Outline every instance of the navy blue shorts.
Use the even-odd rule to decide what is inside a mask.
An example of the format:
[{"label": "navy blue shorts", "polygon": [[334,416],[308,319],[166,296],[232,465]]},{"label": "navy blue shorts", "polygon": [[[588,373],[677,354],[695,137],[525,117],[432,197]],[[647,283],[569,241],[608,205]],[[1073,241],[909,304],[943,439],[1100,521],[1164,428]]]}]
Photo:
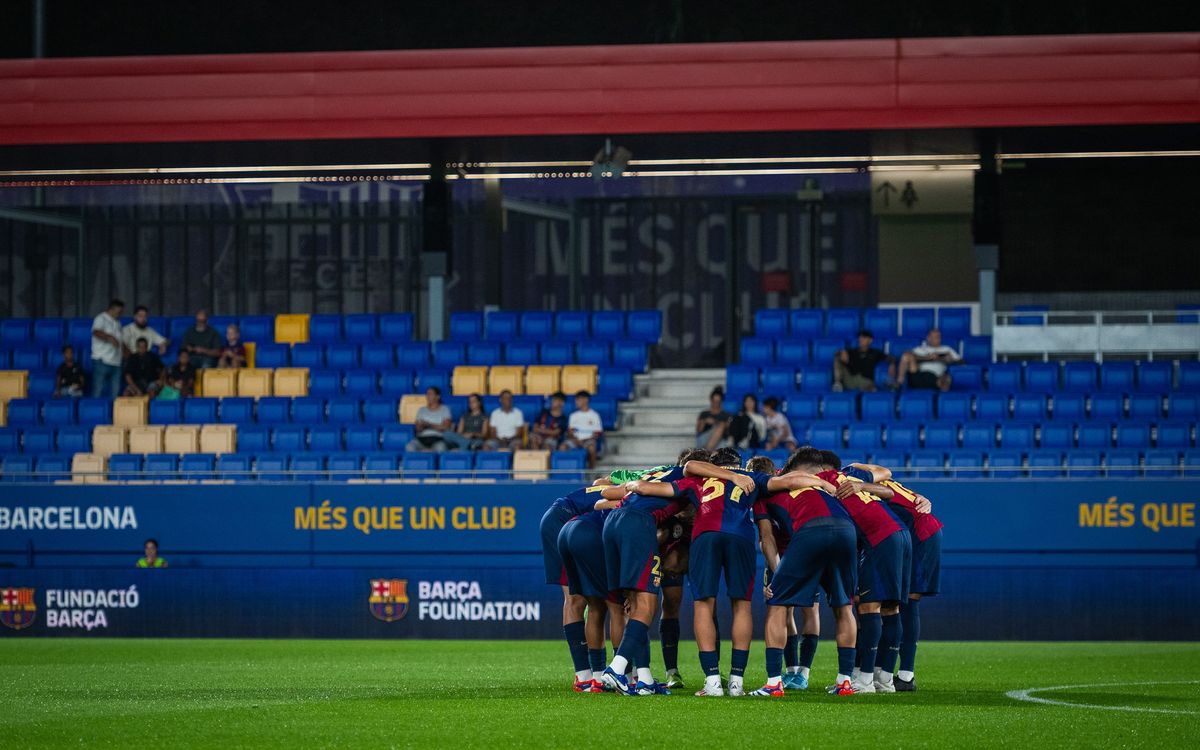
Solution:
[{"label": "navy blue shorts", "polygon": [[557,505],[551,505],[544,514],[540,523],[540,530],[545,569],[545,583],[553,585],[567,585],[566,575],[558,547],[558,537],[563,527],[574,515],[570,510]]},{"label": "navy blue shorts", "polygon": [[907,529],[902,529],[887,537],[874,547],[866,544],[859,558],[858,593],[860,602],[905,602],[908,598],[912,559],[911,537]]},{"label": "navy blue shorts", "polygon": [[771,580],[772,597],[767,605],[808,607],[819,601],[821,589],[825,592],[831,607],[851,605],[856,586],[858,559],[855,527],[849,519],[837,517],[820,517],[812,520],[795,532]]},{"label": "navy blue shorts", "polygon": [[942,529],[938,531],[923,541],[914,541],[910,593],[915,593],[924,596],[934,596],[940,592],[940,570],[942,539]]},{"label": "navy blue shorts", "polygon": [[682,587],[684,584],[685,576],[681,575],[679,576],[668,576],[663,578],[661,584],[661,588],[674,587]]},{"label": "navy blue shorts", "polygon": [[626,508],[618,508],[611,513],[605,522],[602,534],[606,569],[606,579],[609,591],[634,590],[658,594],[661,588],[662,577],[658,553],[657,530],[655,519],[648,513]]},{"label": "navy blue shorts", "polygon": [[593,521],[576,518],[566,524],[559,535],[558,541],[559,551],[565,569],[570,593],[590,598],[605,598],[608,592],[602,531],[602,524]]},{"label": "navy blue shorts", "polygon": [[757,553],[753,542],[743,537],[719,531],[709,531],[701,534],[693,540],[690,548],[688,577],[692,590],[693,598],[697,600],[712,598],[718,596],[720,579],[723,573],[728,596],[732,599],[749,600],[758,581],[756,566]]}]

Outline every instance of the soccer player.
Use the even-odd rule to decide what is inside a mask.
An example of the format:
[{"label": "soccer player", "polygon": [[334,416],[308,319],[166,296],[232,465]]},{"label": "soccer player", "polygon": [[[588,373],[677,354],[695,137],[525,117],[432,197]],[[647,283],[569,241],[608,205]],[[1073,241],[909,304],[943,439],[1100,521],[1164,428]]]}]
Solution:
[{"label": "soccer player", "polygon": [[[620,599],[608,591],[602,534],[603,524],[610,510],[591,510],[573,518],[563,526],[558,539],[559,550],[568,582],[569,595],[581,596],[586,600],[588,616],[584,627],[590,669],[577,671],[576,679],[577,691],[596,693],[605,692],[599,678],[607,663],[605,640],[605,621],[607,616],[610,635],[615,649],[622,639],[625,623],[625,613]],[[590,688],[584,685],[590,679]]]},{"label": "soccer player", "polygon": [[877,465],[855,463],[842,470],[848,475],[876,482],[895,492],[889,502],[894,512],[905,524],[912,536],[913,546],[909,598],[901,604],[898,615],[892,615],[892,624],[886,614],[883,618],[883,635],[879,649],[895,644],[896,654],[886,653],[880,666],[876,669],[875,685],[893,685],[893,674],[897,654],[900,662],[900,671],[895,673],[894,687],[896,691],[911,692],[916,690],[914,667],[920,628],[919,604],[923,596],[936,596],[940,590],[940,570],[943,523],[931,513],[931,504],[926,497],[894,480],[890,469]]},{"label": "soccer player", "polygon": [[[798,606],[805,612],[814,612],[813,603],[823,588],[837,620],[838,668],[833,694],[850,695],[857,631],[853,608],[856,579],[857,553],[855,527],[848,512],[832,493],[837,490],[831,483],[814,475],[821,467],[822,456],[814,448],[803,448],[794,453],[785,468],[788,477],[806,477],[807,485],[763,497],[755,503],[755,516],[770,579],[764,590],[768,607],[765,633],[768,682],[751,695],[780,697],[784,695],[783,660],[791,609]],[[785,552],[780,556],[775,539],[785,540]],[[768,459],[756,458],[755,465],[761,468]]]},{"label": "soccer player", "polygon": [[[851,677],[854,693],[875,693],[874,670],[883,629],[882,616],[898,613],[900,603],[907,600],[912,552],[911,539],[907,529],[883,500],[892,498],[894,491],[875,483],[868,483],[841,473],[838,469],[842,464],[839,456],[831,451],[820,451],[822,466],[817,476],[837,485],[836,495],[855,523],[862,543],[858,575],[859,626],[857,659],[859,671]],[[896,692],[885,686],[877,692]]]},{"label": "soccer player", "polygon": [[543,515],[540,525],[546,584],[561,586],[564,595],[563,614],[564,635],[575,667],[575,692],[582,692],[591,687],[592,678],[584,629],[584,613],[587,603],[584,597],[569,593],[566,571],[559,551],[558,538],[563,526],[572,518],[592,510],[599,498],[619,499],[624,492],[621,488],[608,485],[593,485],[576,490],[564,497],[556,499]]},{"label": "soccer player", "polygon": [[687,510],[659,529],[660,545],[660,554],[663,558],[663,566],[666,573],[661,585],[662,603],[660,622],[660,641],[665,670],[665,684],[668,689],[683,688],[684,683],[678,669],[678,654],[681,629],[679,615],[682,601],[684,577],[686,573],[691,540],[693,516]]}]

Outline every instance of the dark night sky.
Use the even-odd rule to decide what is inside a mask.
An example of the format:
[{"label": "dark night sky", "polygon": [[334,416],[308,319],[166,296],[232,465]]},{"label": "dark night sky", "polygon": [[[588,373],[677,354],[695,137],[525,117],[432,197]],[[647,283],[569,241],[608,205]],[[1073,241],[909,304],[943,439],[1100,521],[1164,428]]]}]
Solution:
[{"label": "dark night sky", "polygon": [[[1200,30],[1200,3],[1145,3],[1136,7],[1099,0],[977,2],[968,0],[866,2],[862,0],[640,0],[617,0],[605,3],[474,0],[413,1],[357,0],[179,0],[150,2],[146,0],[46,0],[48,56],[72,56],[560,45],[983,35],[1092,33]],[[0,57],[27,57],[32,53],[32,0],[0,0],[5,21],[0,24]]]}]

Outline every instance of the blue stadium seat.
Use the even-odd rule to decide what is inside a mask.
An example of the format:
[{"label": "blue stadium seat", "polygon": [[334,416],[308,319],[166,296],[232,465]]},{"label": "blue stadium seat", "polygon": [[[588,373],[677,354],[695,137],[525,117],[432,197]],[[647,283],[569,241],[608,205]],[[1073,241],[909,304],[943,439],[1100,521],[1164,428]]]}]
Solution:
[{"label": "blue stadium seat", "polygon": [[1200,395],[1192,394],[1170,393],[1167,400],[1167,414],[1170,419],[1193,420],[1200,418]]},{"label": "blue stadium seat", "polygon": [[323,368],[325,364],[325,348],[322,344],[310,343],[302,343],[291,346],[291,365],[297,367],[306,367],[311,370]]},{"label": "blue stadium seat", "polygon": [[217,422],[218,398],[193,397],[182,400],[182,422],[188,424],[208,424]]},{"label": "blue stadium seat", "polygon": [[1184,391],[1200,391],[1200,361],[1183,361],[1179,363],[1179,378],[1178,389]]},{"label": "blue stadium seat", "polygon": [[612,365],[619,367],[624,367],[638,373],[645,372],[647,365],[647,349],[644,343],[626,340],[615,342],[613,346],[613,356]]},{"label": "blue stadium seat", "polygon": [[4,350],[0,350],[0,370],[7,370],[11,369],[11,352]]},{"label": "blue stadium seat", "polygon": [[290,363],[290,346],[284,344],[266,343],[256,344],[254,366],[260,368],[271,368],[288,367]]},{"label": "blue stadium seat", "polygon": [[474,366],[485,366],[489,367],[502,364],[502,344],[497,341],[481,341],[467,345],[467,364]]},{"label": "blue stadium seat", "polygon": [[139,454],[113,454],[108,459],[107,476],[110,481],[129,481],[139,479],[142,471],[143,456]]},{"label": "blue stadium seat", "polygon": [[[51,350],[58,350],[66,343],[65,328],[65,321],[61,318],[40,318],[33,321],[32,328],[32,343]],[[83,361],[85,353],[78,353],[78,361]]]},{"label": "blue stadium seat", "polygon": [[945,341],[955,341],[964,339],[971,334],[971,309],[967,307],[938,307],[937,326]]},{"label": "blue stadium seat", "polygon": [[962,341],[962,356],[965,363],[986,365],[992,362],[992,338],[988,336],[967,336]]},{"label": "blue stadium seat", "polygon": [[395,346],[389,343],[366,343],[361,346],[361,363],[364,368],[376,371],[383,371],[396,367]]},{"label": "blue stadium seat", "polygon": [[775,359],[774,352],[774,342],[770,339],[754,337],[742,339],[740,346],[741,357],[740,362],[745,365],[751,365],[760,367],[774,364]]},{"label": "blue stadium seat", "polygon": [[1098,451],[1078,450],[1067,452],[1066,457],[1067,476],[1074,478],[1098,477],[1101,473],[1101,455]]},{"label": "blue stadium seat", "polygon": [[518,313],[510,311],[493,311],[487,313],[485,326],[487,339],[491,341],[504,342],[518,338],[518,331],[519,317]]},{"label": "blue stadium seat", "polygon": [[958,439],[959,428],[958,424],[947,422],[926,423],[924,430],[924,448],[929,449],[950,450],[958,447],[959,437]]},{"label": "blue stadium seat", "polygon": [[631,369],[619,367],[601,367],[598,372],[598,395],[613,396],[621,400],[629,400],[633,393],[633,374]]},{"label": "blue stadium seat", "polygon": [[1006,449],[1015,449],[1027,451],[1034,447],[1034,427],[1028,424],[1009,423],[1000,425],[1000,447]]},{"label": "blue stadium seat", "polygon": [[1170,421],[1158,423],[1156,433],[1156,447],[1161,448],[1185,449],[1191,447],[1191,424],[1187,422]]},{"label": "blue stadium seat", "polygon": [[825,335],[843,342],[855,339],[861,327],[861,317],[860,310],[856,308],[831,308],[826,311],[826,326]]},{"label": "blue stadium seat", "polygon": [[32,324],[31,320],[23,318],[0,319],[0,346],[9,349],[27,344],[32,341]]},{"label": "blue stadium seat", "polygon": [[879,448],[882,444],[882,429],[880,425],[852,424],[848,427],[847,448],[852,451],[867,453]]},{"label": "blue stadium seat", "polygon": [[1023,459],[1022,452],[1018,450],[995,450],[988,453],[989,474],[994,478],[1017,478],[1025,475],[1022,467]]},{"label": "blue stadium seat", "polygon": [[286,454],[272,453],[265,453],[255,456],[255,473],[259,481],[278,482],[284,482],[289,480],[290,476],[288,472],[289,466],[289,458]]},{"label": "blue stadium seat", "polygon": [[172,400],[154,399],[149,402],[149,424],[156,425],[167,425],[178,424],[182,422],[182,400]]},{"label": "blue stadium seat", "polygon": [[272,447],[275,452],[299,452],[307,449],[307,432],[304,427],[297,425],[282,425],[273,429],[272,438]]},{"label": "blue stadium seat", "polygon": [[1030,422],[1037,422],[1043,420],[1047,414],[1047,398],[1044,394],[1024,393],[1016,393],[1013,398],[1012,419]]},{"label": "blue stadium seat", "polygon": [[1124,417],[1124,400],[1120,394],[1102,393],[1096,393],[1091,396],[1089,406],[1089,418],[1097,420],[1114,421]]},{"label": "blue stadium seat", "polygon": [[484,332],[484,320],[482,312],[455,312],[450,314],[449,327],[449,336],[452,341],[471,342],[482,340]]},{"label": "blue stadium seat", "polygon": [[599,366],[606,366],[611,364],[611,345],[609,341],[593,340],[576,343],[575,361],[582,364],[595,364]]},{"label": "blue stadium seat", "polygon": [[524,366],[539,364],[538,343],[533,340],[510,342],[504,345],[504,360],[506,364]]},{"label": "blue stadium seat", "polygon": [[892,424],[887,426],[886,439],[886,444],[889,450],[894,450],[906,453],[920,448],[920,430],[917,425],[905,424]]},{"label": "blue stadium seat", "polygon": [[289,466],[292,472],[291,479],[295,481],[302,481],[315,482],[325,480],[325,456],[316,454],[291,455]]},{"label": "blue stadium seat", "polygon": [[377,481],[397,477],[398,461],[396,454],[380,452],[375,452],[364,455],[363,462],[363,470],[366,478]]},{"label": "blue stadium seat", "polygon": [[355,424],[361,422],[361,402],[358,398],[350,397],[336,397],[327,400],[327,419],[330,424],[341,425]]},{"label": "blue stadium seat", "polygon": [[737,365],[726,367],[726,392],[736,399],[740,399],[743,394],[757,393],[759,389],[759,368]]},{"label": "blue stadium seat", "polygon": [[[87,317],[76,317],[66,320],[66,340],[71,343],[80,342],[87,342],[91,345],[93,318]],[[77,360],[82,361],[90,357],[90,353],[77,351]],[[164,335],[168,335],[168,326],[157,330]]]},{"label": "blue stadium seat", "polygon": [[16,427],[28,427],[42,424],[42,408],[43,404],[42,399],[24,398],[10,400],[7,409],[7,424]]},{"label": "blue stadium seat", "polygon": [[984,420],[993,422],[1006,420],[1009,416],[1009,395],[1000,393],[982,393],[976,395],[975,404],[975,417],[980,420]]},{"label": "blue stadium seat", "polygon": [[952,477],[962,479],[970,479],[983,477],[985,473],[983,469],[985,454],[980,451],[958,450],[949,453],[947,462],[950,468],[949,473]]},{"label": "blue stadium seat", "polygon": [[832,372],[829,366],[811,365],[800,368],[801,390],[805,392],[826,392],[831,390],[832,380]]},{"label": "blue stadium seat", "polygon": [[869,458],[870,462],[883,467],[891,469],[894,473],[899,470],[902,470],[906,462],[906,452],[890,449],[875,451]]},{"label": "blue stadium seat", "polygon": [[633,310],[628,313],[627,320],[627,335],[630,339],[650,345],[658,344],[662,336],[663,318],[661,310],[655,309]]},{"label": "blue stadium seat", "polygon": [[1135,366],[1133,362],[1108,362],[1100,365],[1100,388],[1105,391],[1127,393],[1134,390],[1134,384]]},{"label": "blue stadium seat", "polygon": [[28,396],[38,398],[48,399],[52,398],[56,382],[56,374],[54,370],[44,370],[29,372]]},{"label": "blue stadium seat", "polygon": [[475,453],[468,451],[447,451],[440,454],[440,477],[446,479],[469,479],[473,474]]},{"label": "blue stadium seat", "polygon": [[[223,315],[209,315],[208,324],[223,339],[224,339],[228,326],[237,324],[238,320],[235,316]],[[122,323],[127,322],[122,319]],[[339,321],[339,330],[340,328],[340,319]],[[339,316],[332,316],[336,318]]]},{"label": "blue stadium seat", "polygon": [[786,408],[789,421],[801,421],[805,423],[820,419],[820,406],[821,396],[816,393],[793,393],[788,396]]},{"label": "blue stadium seat", "polygon": [[895,418],[895,395],[889,391],[863,393],[861,397],[861,411],[863,421],[888,423]]},{"label": "blue stadium seat", "polygon": [[83,426],[93,427],[97,425],[112,424],[112,401],[102,398],[79,398],[77,412],[77,423]]},{"label": "blue stadium seat", "polygon": [[365,313],[367,314],[350,314],[343,317],[342,324],[342,330],[345,341],[362,344],[376,341],[379,337],[378,330],[378,320],[375,314]]},{"label": "blue stadium seat", "polygon": [[521,313],[519,321],[520,338],[528,342],[537,342],[549,340],[553,337],[553,330],[554,326],[553,313],[544,311],[532,311]]},{"label": "blue stadium seat", "polygon": [[143,462],[143,471],[146,478],[157,481],[178,479],[178,456],[174,454],[159,453],[146,455]]},{"label": "blue stadium seat", "polygon": [[476,454],[475,465],[479,477],[508,478],[512,465],[512,453],[508,452],[488,451],[483,451]]},{"label": "blue stadium seat", "polygon": [[909,466],[914,472],[917,478],[935,478],[945,476],[945,453],[924,450],[914,452],[910,455]]},{"label": "blue stadium seat", "polygon": [[[341,316],[332,314],[318,314],[310,316],[309,329],[309,343],[316,344],[329,344],[343,340],[342,321]],[[219,331],[221,329],[214,325]]]},{"label": "blue stadium seat", "polygon": [[[368,453],[380,450],[379,428],[372,425],[350,425],[345,428],[344,433],[345,450],[361,453]],[[399,450],[403,451],[403,444]]]},{"label": "blue stadium seat", "polygon": [[[274,342],[274,317],[267,315],[247,315],[240,318],[238,324],[242,340],[249,342],[254,342],[259,346]],[[159,332],[165,334],[165,329],[155,327]]]},{"label": "blue stadium seat", "polygon": [[1080,449],[1106,449],[1111,446],[1112,438],[1112,425],[1106,422],[1091,422],[1079,424],[1078,428],[1077,441]]},{"label": "blue stadium seat", "polygon": [[73,454],[80,453],[87,453],[91,451],[91,431],[88,427],[65,426],[58,428],[56,442],[58,452]]},{"label": "blue stadium seat", "polygon": [[[47,366],[45,351],[41,346],[23,345],[11,349],[12,370],[41,370]],[[86,359],[81,356],[81,362]]]},{"label": "blue stadium seat", "polygon": [[[457,340],[435,342],[433,346],[433,361],[435,366],[441,368],[452,368],[467,364],[467,344]],[[478,345],[484,342],[477,342],[472,345]]]},{"label": "blue stadium seat", "polygon": [[192,481],[209,480],[214,478],[215,457],[211,454],[192,453],[181,455],[179,462],[179,467],[181,478]]},{"label": "blue stadium seat", "polygon": [[[413,425],[395,424],[384,424],[380,430],[379,446],[382,450],[400,453],[406,449],[407,444],[413,440],[415,433]],[[348,448],[352,447],[347,443]]]},{"label": "blue stadium seat", "polygon": [[863,328],[870,331],[876,340],[885,340],[896,337],[899,332],[899,311],[895,308],[872,308],[864,311],[863,318]]},{"label": "blue stadium seat", "polygon": [[397,422],[398,417],[398,402],[394,399],[383,397],[372,397],[363,400],[363,422],[367,424],[381,424]]},{"label": "blue stadium seat", "polygon": [[378,323],[379,331],[379,337],[382,341],[395,344],[405,343],[411,340],[414,329],[413,316],[409,313],[387,313],[380,315]]},{"label": "blue stadium seat", "polygon": [[577,341],[587,339],[590,333],[589,316],[587,312],[577,311],[563,311],[555,314],[555,337],[561,341]]},{"label": "blue stadium seat", "polygon": [[796,371],[794,367],[767,367],[762,370],[762,389],[766,394],[786,399],[797,390]]},{"label": "blue stadium seat", "polygon": [[1183,472],[1184,476],[1193,477],[1200,476],[1200,450],[1193,451],[1183,451],[1183,463],[1184,467]]},{"label": "blue stadium seat", "polygon": [[809,425],[808,436],[809,444],[825,449],[838,449],[843,447],[843,437],[844,425],[839,423],[817,422]]},{"label": "blue stadium seat", "polygon": [[402,474],[405,478],[420,479],[433,478],[437,465],[437,454],[422,452],[405,452],[401,460]]},{"label": "blue stadium seat", "polygon": [[789,336],[789,309],[758,309],[754,315],[754,336],[761,338],[780,339]]},{"label": "blue stadium seat", "polygon": [[962,435],[962,447],[969,449],[990,450],[996,446],[996,424],[988,423],[968,423],[963,426]]},{"label": "blue stadium seat", "polygon": [[542,365],[561,365],[572,364],[574,359],[573,348],[573,344],[566,341],[547,341],[540,344],[540,360]]},{"label": "blue stadium seat", "polygon": [[900,394],[898,402],[898,410],[900,419],[908,421],[915,421],[922,422],[933,418],[935,395],[932,391],[907,391]]},{"label": "blue stadium seat", "polygon": [[225,424],[248,425],[254,423],[254,399],[245,397],[225,397],[220,400],[218,417],[220,422]]},{"label": "blue stadium seat", "polygon": [[3,471],[0,471],[0,481],[9,482],[24,482],[35,481],[33,476],[34,470],[34,460],[32,456],[8,454],[0,456],[3,461]]},{"label": "blue stadium seat", "polygon": [[431,361],[431,344],[426,341],[408,341],[397,345],[397,364],[400,368],[416,370],[428,367]]},{"label": "blue stadium seat", "polygon": [[335,370],[309,370],[309,395],[327,398],[342,395],[342,374]]},{"label": "blue stadium seat", "polygon": [[397,397],[414,392],[413,385],[413,374],[405,370],[389,370],[382,373],[379,380],[379,393],[386,396]]},{"label": "blue stadium seat", "polygon": [[[164,333],[171,341],[180,341],[185,333],[194,326],[195,321],[193,316],[172,316],[169,320],[169,333]],[[90,339],[91,321],[88,321],[89,337]],[[223,335],[223,332],[218,333]]]},{"label": "blue stadium seat", "polygon": [[423,393],[431,387],[436,387],[444,394],[449,394],[451,386],[452,371],[444,368],[419,369],[415,376],[414,388],[419,393]]},{"label": "blue stadium seat", "polygon": [[1096,389],[1097,381],[1097,365],[1092,362],[1067,362],[1063,368],[1063,389],[1072,392],[1089,392]]},{"label": "blue stadium seat", "polygon": [[1063,453],[1059,451],[1038,451],[1030,453],[1028,462],[1029,470],[1029,476],[1033,478],[1054,478],[1063,474]]},{"label": "blue stadium seat", "polygon": [[775,342],[775,357],[777,362],[782,365],[798,366],[811,362],[810,345],[808,340],[786,339]]},{"label": "blue stadium seat", "polygon": [[52,482],[68,480],[71,476],[71,466],[72,456],[65,454],[42,454],[34,457],[34,470],[36,474],[33,481],[44,482]]},{"label": "blue stadium seat", "polygon": [[1159,394],[1147,393],[1134,393],[1129,396],[1129,418],[1153,422],[1162,416],[1163,397]]},{"label": "blue stadium seat", "polygon": [[1152,362],[1139,362],[1137,369],[1137,390],[1160,393],[1169,391],[1172,387],[1174,378],[1173,365],[1170,361],[1156,361]]},{"label": "blue stadium seat", "polygon": [[1059,390],[1059,364],[1055,362],[1030,362],[1025,367],[1025,389],[1032,391],[1049,392]]},{"label": "blue stadium seat", "polygon": [[980,391],[983,387],[983,369],[980,365],[960,364],[948,370],[951,377],[952,388],[961,391]]},{"label": "blue stadium seat", "polygon": [[1177,450],[1157,449],[1145,450],[1144,457],[1145,476],[1150,477],[1171,477],[1180,475],[1180,454]]},{"label": "blue stadium seat", "polygon": [[362,478],[362,466],[363,456],[357,453],[341,452],[330,453],[327,459],[327,465],[330,481],[344,482]]},{"label": "blue stadium seat", "polygon": [[292,399],[291,406],[291,423],[308,426],[322,424],[325,420],[325,401],[322,397],[301,397]]},{"label": "blue stadium seat", "polygon": [[939,394],[937,401],[939,419],[963,422],[972,418],[972,395],[968,393],[949,392]]},{"label": "blue stadium seat", "polygon": [[608,340],[617,340],[625,337],[625,317],[622,311],[594,311],[591,316],[591,334],[593,338]]},{"label": "blue stadium seat", "polygon": [[1011,393],[1021,390],[1022,366],[1018,363],[994,363],[987,368],[987,374],[988,390],[1005,393]]},{"label": "blue stadium seat", "polygon": [[789,316],[791,336],[797,339],[810,340],[822,336],[824,332],[824,311],[820,309],[792,309]]},{"label": "blue stadium seat", "polygon": [[1040,447],[1044,449],[1053,449],[1064,451],[1074,447],[1074,440],[1075,426],[1070,423],[1060,421],[1046,423],[1041,426],[1040,435]]},{"label": "blue stadium seat", "polygon": [[1140,456],[1137,450],[1120,449],[1109,451],[1105,456],[1104,463],[1106,476],[1114,478],[1132,478],[1140,475]]},{"label": "blue stadium seat", "polygon": [[21,448],[21,429],[10,427],[0,427],[0,457],[9,454],[19,453]]},{"label": "blue stadium seat", "polygon": [[[527,423],[532,424],[540,414],[547,400],[544,396],[532,395],[519,395],[514,397],[514,407],[524,415]],[[596,394],[623,400],[627,397],[618,394],[606,392],[603,385],[604,371],[600,375],[601,383]],[[632,378],[630,374],[630,389],[632,389]]]},{"label": "blue stadium seat", "polygon": [[257,400],[256,411],[256,422],[261,425],[275,425],[288,424],[290,420],[291,399],[286,397],[264,397]]},{"label": "blue stadium seat", "polygon": [[821,338],[813,341],[811,345],[811,360],[814,364],[825,367],[832,367],[834,359],[838,352],[845,347],[845,340],[833,338]]},{"label": "blue stadium seat", "polygon": [[857,394],[852,392],[842,392],[840,393],[828,393],[822,397],[822,419],[827,421],[845,423],[857,421]]},{"label": "blue stadium seat", "polygon": [[596,395],[592,397],[590,404],[593,409],[600,415],[603,425],[606,430],[616,429],[618,413],[617,403],[616,398]]},{"label": "blue stadium seat", "polygon": [[[913,307],[904,308],[901,323],[901,336],[905,337],[924,338],[935,325],[935,308]],[[953,340],[949,337],[944,336],[945,341]]]},{"label": "blue stadium seat", "polygon": [[1059,393],[1052,396],[1051,415],[1054,420],[1069,420],[1075,423],[1086,418],[1086,404],[1085,397],[1081,394],[1067,394]]}]

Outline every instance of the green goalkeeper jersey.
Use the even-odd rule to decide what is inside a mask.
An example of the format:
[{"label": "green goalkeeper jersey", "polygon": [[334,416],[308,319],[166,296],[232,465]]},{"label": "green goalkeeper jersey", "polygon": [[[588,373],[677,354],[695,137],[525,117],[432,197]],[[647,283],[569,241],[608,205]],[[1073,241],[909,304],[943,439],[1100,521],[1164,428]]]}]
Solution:
[{"label": "green goalkeeper jersey", "polygon": [[623,484],[626,482],[636,480],[647,474],[665,470],[672,468],[672,465],[664,465],[647,469],[617,469],[612,471],[609,476],[610,481],[614,484]]}]

